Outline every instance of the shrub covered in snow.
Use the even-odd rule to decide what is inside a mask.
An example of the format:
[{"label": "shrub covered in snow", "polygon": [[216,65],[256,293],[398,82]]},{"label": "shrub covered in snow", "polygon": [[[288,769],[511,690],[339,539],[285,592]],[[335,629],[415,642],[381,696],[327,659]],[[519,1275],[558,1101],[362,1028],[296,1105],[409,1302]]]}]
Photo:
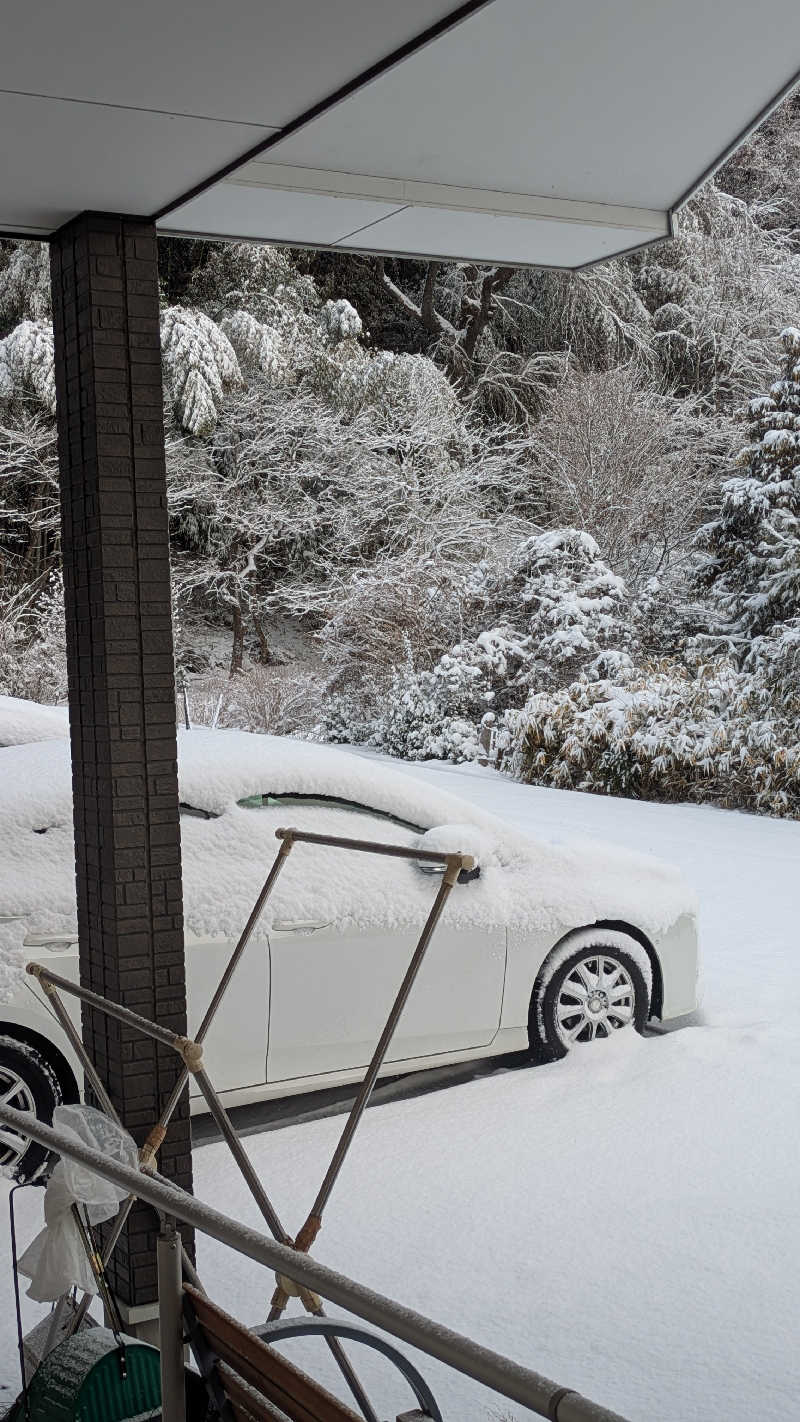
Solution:
[{"label": "shrub covered in snow", "polygon": [[58,703],[67,697],[67,680],[63,585],[60,577],[54,576],[41,595],[32,598],[20,592],[0,600],[0,694],[42,703]]},{"label": "shrub covered in snow", "polygon": [[357,311],[351,303],[343,298],[327,301],[321,311],[322,326],[329,340],[334,343],[347,339],[355,339],[362,334],[363,324]]},{"label": "shrub covered in snow", "polygon": [[[515,766],[523,779],[559,787],[667,801],[705,800],[780,815],[797,815],[800,811],[800,690],[781,679],[776,683],[740,671],[730,660],[722,659],[693,670],[672,661],[655,664],[616,680],[583,678],[558,691],[534,694],[516,720],[519,738]],[[792,652],[775,647],[776,658]]]}]

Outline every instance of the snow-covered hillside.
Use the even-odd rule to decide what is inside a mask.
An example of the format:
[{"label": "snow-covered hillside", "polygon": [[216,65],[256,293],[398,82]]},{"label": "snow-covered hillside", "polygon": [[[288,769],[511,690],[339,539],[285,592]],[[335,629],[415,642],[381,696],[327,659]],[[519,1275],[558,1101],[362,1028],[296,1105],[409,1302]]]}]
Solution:
[{"label": "snow-covered hillside", "polygon": [[[705,808],[666,807],[525,787],[472,767],[406,765],[404,772],[458,793],[528,829],[575,833],[652,852],[681,864],[701,890],[705,993],[701,1021],[665,1037],[625,1036],[552,1066],[498,1071],[475,1082],[368,1112],[314,1250],[317,1256],[617,1409],[637,1422],[692,1422],[710,1417],[746,1422],[759,1415],[792,1416],[800,1384],[794,1335],[800,1289],[795,1262],[800,1239],[796,1205],[800,1124],[796,1085],[800,1061],[800,992],[796,970],[796,884],[800,825]],[[246,1139],[260,1173],[289,1227],[303,1220],[342,1123],[331,1118]],[[221,1303],[253,1322],[264,1315],[272,1284],[263,1272],[207,1241],[199,1242],[199,1267]],[[195,1152],[196,1191],[256,1225],[257,1214],[221,1144]],[[447,1417],[512,1416],[495,1398],[424,1362]],[[2,1269],[0,1379],[13,1385],[16,1373],[10,1270]],[[41,1195],[33,1190],[19,1197],[20,1229],[24,1242],[38,1229]],[[382,1388],[382,1366],[365,1361],[363,1371]],[[327,1358],[314,1354],[315,1371],[327,1369]]]}]

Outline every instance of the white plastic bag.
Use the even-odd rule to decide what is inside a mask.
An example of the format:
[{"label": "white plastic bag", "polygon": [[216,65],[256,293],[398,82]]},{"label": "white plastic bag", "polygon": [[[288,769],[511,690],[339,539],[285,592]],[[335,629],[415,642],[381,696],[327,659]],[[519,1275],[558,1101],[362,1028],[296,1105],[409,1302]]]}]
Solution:
[{"label": "white plastic bag", "polygon": [[[54,1302],[74,1285],[84,1291],[95,1295],[97,1287],[72,1210],[73,1203],[85,1205],[90,1224],[97,1224],[114,1217],[127,1192],[76,1162],[64,1157],[55,1166],[47,1185],[44,1202],[45,1226],[18,1261],[18,1272],[32,1279],[27,1295],[38,1302]],[[53,1125],[66,1135],[133,1169],[138,1168],[138,1150],[131,1136],[106,1115],[93,1107],[78,1105],[61,1105],[54,1110]]]}]

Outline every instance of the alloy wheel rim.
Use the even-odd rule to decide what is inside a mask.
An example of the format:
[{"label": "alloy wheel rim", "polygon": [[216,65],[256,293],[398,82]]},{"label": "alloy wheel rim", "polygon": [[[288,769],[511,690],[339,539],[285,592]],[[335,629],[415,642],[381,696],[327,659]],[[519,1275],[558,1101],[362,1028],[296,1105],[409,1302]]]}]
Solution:
[{"label": "alloy wheel rim", "polygon": [[607,1039],[617,1031],[633,1022],[635,1009],[635,988],[629,972],[617,959],[606,953],[592,952],[573,966],[560,988],[555,1006],[556,1029],[560,1042],[568,1050],[578,1043]]},{"label": "alloy wheel rim", "polygon": [[[0,1105],[5,1105],[17,1110],[36,1114],[36,1105],[31,1089],[19,1074],[6,1067],[0,1067]],[[30,1143],[30,1138],[3,1123],[0,1127],[0,1167],[8,1168],[16,1166],[22,1158]]]}]

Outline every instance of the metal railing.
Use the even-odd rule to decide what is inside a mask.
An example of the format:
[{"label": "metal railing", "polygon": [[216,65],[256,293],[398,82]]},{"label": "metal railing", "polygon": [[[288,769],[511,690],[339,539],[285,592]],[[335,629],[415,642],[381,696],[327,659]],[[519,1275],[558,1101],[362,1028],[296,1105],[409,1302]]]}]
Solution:
[{"label": "metal railing", "polygon": [[[51,1151],[74,1160],[152,1206],[163,1216],[183,1222],[343,1309],[551,1422],[627,1422],[624,1418],[520,1364],[296,1251],[253,1229],[245,1227],[204,1202],[144,1170],[138,1172],[111,1159],[25,1113],[0,1104],[0,1120]],[[162,1309],[161,1324],[174,1320],[174,1306]],[[166,1356],[174,1339],[164,1339]]]},{"label": "metal railing", "polygon": [[[124,1183],[129,1192],[102,1251],[102,1266],[107,1265],[135,1199],[147,1201],[163,1212],[222,1240],[276,1271],[276,1285],[266,1323],[275,1325],[296,1285],[302,1307],[320,1323],[325,1319],[321,1297],[329,1298],[399,1338],[412,1343],[554,1422],[623,1422],[612,1413],[545,1379],[330,1271],[321,1270],[328,1288],[319,1285],[318,1266],[307,1255],[322,1225],[323,1213],[386,1058],[390,1043],[446,903],[455,886],[474,872],[474,860],[468,855],[311,833],[295,829],[278,829],[276,857],[194,1037],[187,1038],[36,963],[27,964],[78,1057],[101,1109],[120,1124],[118,1113],[61,999],[62,992],[177,1052],[183,1068],[139,1154],[140,1173],[113,1163],[37,1121],[30,1127],[25,1116],[0,1106],[0,1120],[21,1116],[25,1134],[60,1153],[92,1165],[100,1176]],[[239,961],[291,851],[298,844],[321,844],[354,852],[430,863],[441,871],[441,880],[322,1182],[302,1226],[294,1239],[284,1226],[205,1069],[202,1044]],[[158,1176],[154,1165],[171,1118],[190,1075],[194,1079],[273,1238],[273,1243],[204,1206],[200,1221],[196,1199]],[[174,1315],[174,1272],[203,1288],[178,1235],[162,1228],[157,1250],[160,1280],[171,1297],[162,1304],[161,1319]],[[179,1353],[171,1327],[162,1337],[162,1379],[165,1422],[181,1420],[182,1371],[178,1364]],[[366,1422],[378,1422],[377,1415],[335,1331],[320,1330]],[[87,1293],[72,1319],[71,1328],[78,1328],[92,1298]],[[524,1396],[508,1388],[511,1380],[525,1378]],[[447,1339],[445,1354],[435,1350],[430,1339]],[[357,1298],[368,1301],[367,1311],[357,1306]],[[481,1359],[481,1372],[474,1372],[474,1359]],[[417,1320],[410,1334],[408,1320]],[[208,1227],[212,1215],[217,1229]]]}]

